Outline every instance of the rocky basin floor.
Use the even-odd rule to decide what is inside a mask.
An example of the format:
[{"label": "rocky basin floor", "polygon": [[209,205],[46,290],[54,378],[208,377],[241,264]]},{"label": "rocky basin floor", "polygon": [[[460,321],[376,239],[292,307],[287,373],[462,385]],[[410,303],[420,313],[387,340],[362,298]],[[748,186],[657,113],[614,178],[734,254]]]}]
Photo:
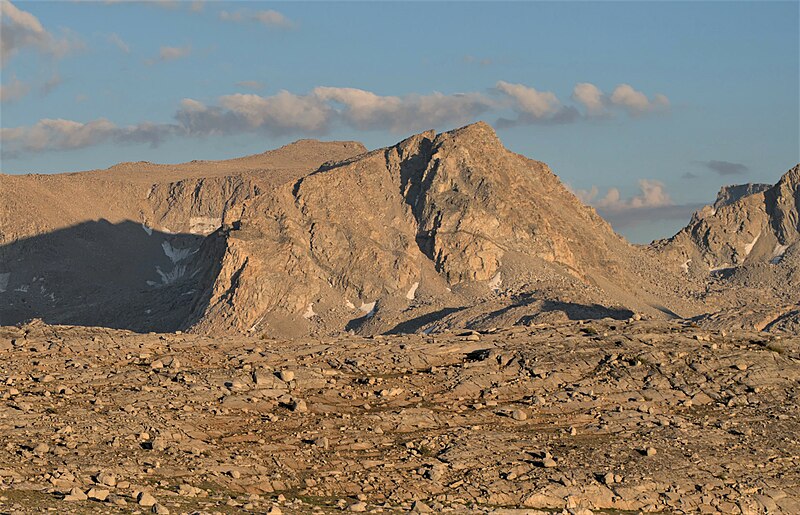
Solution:
[{"label": "rocky basin floor", "polygon": [[101,329],[34,324],[0,329],[0,513],[218,513],[447,512],[534,513],[541,512],[800,513],[800,336],[709,332],[678,322],[600,320],[492,331],[362,338],[355,336],[280,341],[241,337],[212,338],[185,334],[141,334]]}]

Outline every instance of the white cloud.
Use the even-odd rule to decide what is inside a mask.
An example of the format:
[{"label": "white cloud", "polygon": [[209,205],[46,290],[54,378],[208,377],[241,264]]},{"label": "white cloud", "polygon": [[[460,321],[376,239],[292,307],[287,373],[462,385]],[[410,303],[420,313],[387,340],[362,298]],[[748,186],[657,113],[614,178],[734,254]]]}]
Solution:
[{"label": "white cloud", "polygon": [[696,203],[676,204],[666,190],[664,184],[656,180],[640,179],[638,183],[639,193],[628,198],[623,198],[617,188],[610,188],[604,197],[598,198],[599,190],[595,185],[589,190],[579,190],[575,191],[576,196],[584,203],[594,206],[600,215],[608,221],[615,229],[630,228],[644,222],[666,220],[689,220],[693,212],[702,208],[703,204]]},{"label": "white cloud", "polygon": [[667,97],[662,94],[655,94],[652,100],[647,97],[644,93],[636,90],[631,86],[627,84],[620,84],[614,90],[611,95],[610,100],[613,105],[621,107],[627,110],[631,115],[637,115],[660,109],[668,108],[670,103]]},{"label": "white cloud", "polygon": [[[18,155],[27,151],[60,150],[90,145],[112,140],[118,142],[146,142],[156,145],[165,138],[175,136],[201,137],[249,132],[262,132],[272,136],[325,134],[332,126],[344,126],[358,130],[386,130],[398,133],[405,133],[432,128],[443,129],[472,122],[487,112],[510,111],[516,115],[515,119],[500,118],[497,122],[498,127],[538,123],[565,123],[596,115],[603,108],[614,106],[598,88],[588,83],[577,84],[572,97],[587,110],[584,116],[573,106],[564,106],[553,92],[540,91],[528,86],[500,81],[491,92],[410,94],[399,96],[384,96],[363,89],[320,86],[305,94],[283,91],[267,96],[240,93],[221,97],[214,103],[207,104],[193,99],[184,99],[174,115],[174,122],[120,127],[102,119],[84,124],[65,120],[43,120],[32,126],[4,130],[4,145],[10,149],[5,155]],[[618,190],[612,188],[604,197],[594,202],[599,209],[614,210],[670,205],[671,201],[660,183],[644,180],[640,182],[641,194],[623,201]],[[158,59],[162,61],[177,59],[190,53],[190,47],[162,47]],[[254,81],[238,82],[241,87],[259,88],[261,84]],[[637,110],[642,110],[641,97],[633,99]],[[666,102],[655,97],[648,105],[662,104]],[[587,199],[593,201],[597,198],[596,188],[591,194]],[[12,98],[14,94],[4,88],[3,95]],[[53,86],[60,79],[54,75]]]},{"label": "white cloud", "polygon": [[267,128],[281,132],[287,130],[291,132],[296,130],[314,132],[319,132],[325,129],[330,117],[330,108],[321,101],[312,95],[297,95],[284,90],[270,97],[264,97],[252,94],[237,94],[220,97],[221,106],[243,118],[254,128]]},{"label": "white cloud", "polygon": [[34,49],[39,52],[56,58],[60,58],[72,51],[82,47],[82,43],[75,37],[69,34],[61,37],[56,37],[45,29],[37,18],[33,15],[16,7],[10,0],[0,0],[0,59],[4,67],[7,60],[21,50],[27,48]]},{"label": "white cloud", "polygon": [[301,133],[324,133],[331,119],[332,110],[327,104],[312,95],[295,95],[284,90],[275,95],[267,97],[250,94],[237,94],[220,97],[220,106],[209,106],[192,99],[184,99],[175,117],[189,135],[225,134],[261,130],[273,135],[281,135]]},{"label": "white cloud", "polygon": [[95,145],[111,140],[123,143],[149,143],[156,146],[168,135],[176,131],[177,127],[173,125],[142,123],[135,126],[119,127],[103,118],[84,123],[63,119],[43,119],[29,127],[5,128],[0,129],[0,139],[3,143],[3,156],[14,157],[22,153],[50,150],[65,150],[81,148]]},{"label": "white cloud", "polygon": [[497,120],[496,125],[500,128],[534,124],[556,124],[573,122],[580,118],[580,114],[573,106],[564,106],[554,93],[547,91],[540,91],[530,86],[499,81],[494,89],[504,97],[504,107],[509,107],[517,116],[513,119],[502,117]]},{"label": "white cloud", "polygon": [[108,41],[115,46],[125,53],[130,53],[130,47],[117,33],[113,33],[108,36]]},{"label": "white cloud", "polygon": [[606,109],[605,105],[603,92],[596,86],[590,83],[579,83],[574,86],[572,97],[573,99],[583,105],[588,116],[600,116],[606,113]]},{"label": "white cloud", "polygon": [[541,92],[532,87],[530,87],[520,84],[515,84],[502,81],[496,83],[496,89],[512,98],[515,103],[515,109],[522,113],[529,115],[536,119],[546,118],[553,115],[558,112],[561,107],[561,103],[554,93],[550,92]]},{"label": "white cloud", "polygon": [[15,76],[5,84],[0,86],[0,102],[16,102],[28,94],[30,90],[30,85],[19,80]]},{"label": "white cloud", "polygon": [[224,10],[219,13],[219,20],[239,23],[248,22],[256,22],[268,27],[279,28],[291,28],[296,25],[284,15],[274,10],[251,11],[243,9],[235,11],[226,11]]},{"label": "white cloud", "polygon": [[385,129],[397,132],[422,129],[469,122],[492,106],[491,99],[480,93],[469,93],[445,95],[438,92],[426,95],[381,96],[371,92],[354,88],[316,87],[311,94],[322,101],[332,103],[339,117],[349,125],[362,130]]},{"label": "white cloud", "polygon": [[159,53],[159,59],[162,61],[169,61],[179,59],[188,56],[191,52],[191,47],[188,46],[184,47],[175,47],[161,46]]},{"label": "white cloud", "polygon": [[657,180],[642,179],[638,180],[639,193],[627,199],[622,198],[618,188],[610,188],[605,196],[598,199],[599,190],[594,186],[589,190],[577,190],[576,195],[583,202],[608,211],[618,211],[651,207],[659,207],[672,205],[673,201],[665,188],[664,184]]}]

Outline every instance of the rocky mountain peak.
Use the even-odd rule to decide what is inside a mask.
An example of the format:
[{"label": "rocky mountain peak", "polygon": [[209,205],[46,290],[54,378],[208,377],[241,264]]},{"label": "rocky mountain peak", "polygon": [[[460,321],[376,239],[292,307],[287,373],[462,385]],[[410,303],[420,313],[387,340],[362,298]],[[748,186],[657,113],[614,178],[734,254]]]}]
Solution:
[{"label": "rocky mountain peak", "polygon": [[765,191],[773,186],[772,184],[752,183],[745,183],[747,184],[731,185],[722,186],[713,205],[713,209],[718,209],[724,206],[729,205],[747,196]]}]

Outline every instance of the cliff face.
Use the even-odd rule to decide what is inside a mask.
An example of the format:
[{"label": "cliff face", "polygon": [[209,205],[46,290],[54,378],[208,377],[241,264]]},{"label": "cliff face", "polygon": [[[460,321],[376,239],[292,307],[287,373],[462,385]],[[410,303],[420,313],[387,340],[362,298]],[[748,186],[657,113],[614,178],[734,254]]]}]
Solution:
[{"label": "cliff face", "polygon": [[221,162],[193,162],[180,165],[156,165],[149,163],[125,163],[106,170],[56,175],[0,176],[0,324],[12,324],[37,316],[53,322],[132,328],[138,330],[173,330],[184,327],[196,301],[197,277],[208,277],[207,270],[215,269],[218,258],[199,252],[204,237],[221,228],[229,216],[237,219],[244,202],[281,183],[309,173],[328,161],[347,158],[365,151],[362,145],[352,142],[325,143],[306,140],[263,154]]}]

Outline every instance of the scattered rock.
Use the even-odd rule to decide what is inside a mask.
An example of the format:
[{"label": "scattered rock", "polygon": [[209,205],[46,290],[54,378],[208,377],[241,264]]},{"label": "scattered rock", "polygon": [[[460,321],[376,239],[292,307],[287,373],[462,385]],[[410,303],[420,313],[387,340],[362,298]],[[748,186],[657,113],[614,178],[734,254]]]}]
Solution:
[{"label": "scattered rock", "polygon": [[140,506],[149,507],[156,505],[158,501],[148,492],[141,492],[136,496],[137,502]]},{"label": "scattered rock", "polygon": [[79,501],[84,501],[88,499],[88,497],[81,489],[77,487],[73,487],[70,491],[64,498],[65,501],[72,501],[70,502]]},{"label": "scattered rock", "polygon": [[110,492],[104,489],[91,488],[86,494],[89,499],[102,502],[106,500]]}]

